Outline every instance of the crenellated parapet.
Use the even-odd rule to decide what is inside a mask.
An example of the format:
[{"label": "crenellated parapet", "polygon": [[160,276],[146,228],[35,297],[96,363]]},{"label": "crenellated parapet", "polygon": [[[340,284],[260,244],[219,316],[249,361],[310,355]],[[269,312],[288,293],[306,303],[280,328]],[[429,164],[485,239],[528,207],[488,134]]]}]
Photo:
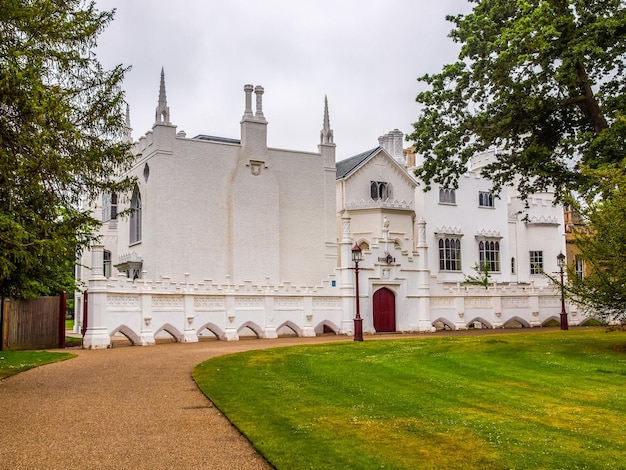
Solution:
[{"label": "crenellated parapet", "polygon": [[[152,292],[175,293],[187,292],[192,293],[225,294],[223,293],[265,294],[269,293],[276,294],[313,294],[322,293],[331,288],[333,281],[337,282],[334,274],[316,286],[297,286],[288,281],[277,284],[255,284],[249,281],[245,281],[241,283],[217,283],[210,279],[206,279],[201,282],[190,283],[184,280],[172,280],[165,275],[157,279],[131,279],[120,273],[119,277],[106,279],[106,287],[112,291],[119,292]],[[129,255],[128,259],[133,258]]]},{"label": "crenellated parapet", "polygon": [[250,282],[238,283],[215,283],[209,279],[192,284],[184,280],[174,281],[165,276],[155,280],[140,279],[132,280],[121,276],[104,280],[100,277],[95,277],[88,287],[89,301],[97,311],[91,311],[84,343],[87,348],[99,348],[110,347],[110,336],[117,333],[125,335],[134,345],[153,345],[159,334],[167,333],[179,342],[197,342],[199,335],[209,332],[219,339],[237,340],[242,330],[252,331],[260,338],[277,338],[281,329],[288,328],[300,336],[314,336],[329,329],[339,334],[346,334],[340,329],[344,322],[341,296],[335,279],[330,279],[317,286],[294,286],[290,283],[256,285]]},{"label": "crenellated parapet", "polygon": [[350,201],[346,202],[346,210],[373,209],[386,209],[409,210],[413,210],[414,202],[410,200],[386,199],[362,199],[355,201]]},{"label": "crenellated parapet", "polygon": [[549,226],[551,225],[556,226],[560,225],[563,221],[558,216],[552,215],[540,215],[536,216],[530,216],[526,222],[526,225],[530,225]]}]

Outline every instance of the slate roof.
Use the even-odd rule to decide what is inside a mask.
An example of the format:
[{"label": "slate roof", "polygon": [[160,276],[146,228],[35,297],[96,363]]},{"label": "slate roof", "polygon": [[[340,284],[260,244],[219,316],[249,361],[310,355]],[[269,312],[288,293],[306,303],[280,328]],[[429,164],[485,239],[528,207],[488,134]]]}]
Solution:
[{"label": "slate roof", "polygon": [[369,150],[357,155],[348,158],[343,160],[336,163],[336,179],[344,178],[379,151],[383,147],[376,147],[376,148]]},{"label": "slate roof", "polygon": [[240,144],[241,142],[240,140],[236,139],[222,137],[200,134],[192,138],[194,139],[210,141],[223,143]]}]

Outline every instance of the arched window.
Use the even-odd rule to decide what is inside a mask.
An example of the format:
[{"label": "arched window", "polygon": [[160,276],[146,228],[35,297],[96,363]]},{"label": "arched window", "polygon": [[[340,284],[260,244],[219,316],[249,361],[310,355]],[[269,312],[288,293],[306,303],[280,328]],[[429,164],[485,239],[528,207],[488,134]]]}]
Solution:
[{"label": "arched window", "polygon": [[384,182],[371,181],[370,188],[370,195],[372,200],[382,200],[384,201],[388,199],[392,198],[392,191],[391,184]]},{"label": "arched window", "polygon": [[494,207],[494,199],[493,195],[489,192],[485,192],[481,191],[479,193],[479,206],[482,207]]},{"label": "arched window", "polygon": [[500,248],[498,241],[489,240],[479,241],[479,262],[482,269],[486,264],[488,271],[493,272],[499,272],[500,270],[499,252]]},{"label": "arched window", "polygon": [[439,193],[439,201],[440,203],[449,204],[456,204],[455,191],[451,189],[440,188]]},{"label": "arched window", "polygon": [[141,196],[139,191],[137,187],[135,187],[131,200],[131,204],[130,206],[131,210],[130,217],[130,243],[136,243],[141,241],[142,237],[142,207]]},{"label": "arched window", "polygon": [[461,271],[461,246],[460,239],[456,238],[441,238],[439,241],[439,260],[440,270],[445,271]]}]

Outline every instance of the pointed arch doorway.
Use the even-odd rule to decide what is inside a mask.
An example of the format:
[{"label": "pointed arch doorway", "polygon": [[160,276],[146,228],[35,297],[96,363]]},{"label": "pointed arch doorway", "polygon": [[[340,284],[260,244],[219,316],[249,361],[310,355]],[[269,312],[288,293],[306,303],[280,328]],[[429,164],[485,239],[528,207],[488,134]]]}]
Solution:
[{"label": "pointed arch doorway", "polygon": [[389,288],[381,288],[374,293],[373,298],[373,321],[375,332],[396,332],[395,305],[395,295]]}]

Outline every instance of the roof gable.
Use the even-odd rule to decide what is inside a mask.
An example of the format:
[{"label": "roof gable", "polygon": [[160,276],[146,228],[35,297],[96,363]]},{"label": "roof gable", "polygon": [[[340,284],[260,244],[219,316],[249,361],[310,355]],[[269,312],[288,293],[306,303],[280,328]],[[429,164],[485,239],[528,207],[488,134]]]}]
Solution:
[{"label": "roof gable", "polygon": [[388,161],[398,174],[400,174],[405,181],[414,187],[418,185],[416,180],[409,174],[405,168],[401,165],[381,147],[378,147],[362,153],[336,163],[336,179],[346,179],[350,177],[360,169],[366,166],[378,157],[383,158]]},{"label": "roof gable", "polygon": [[371,158],[378,152],[376,151],[382,150],[381,146],[367,151],[349,158],[343,160],[336,163],[336,179],[341,179],[346,177],[355,171]]}]

